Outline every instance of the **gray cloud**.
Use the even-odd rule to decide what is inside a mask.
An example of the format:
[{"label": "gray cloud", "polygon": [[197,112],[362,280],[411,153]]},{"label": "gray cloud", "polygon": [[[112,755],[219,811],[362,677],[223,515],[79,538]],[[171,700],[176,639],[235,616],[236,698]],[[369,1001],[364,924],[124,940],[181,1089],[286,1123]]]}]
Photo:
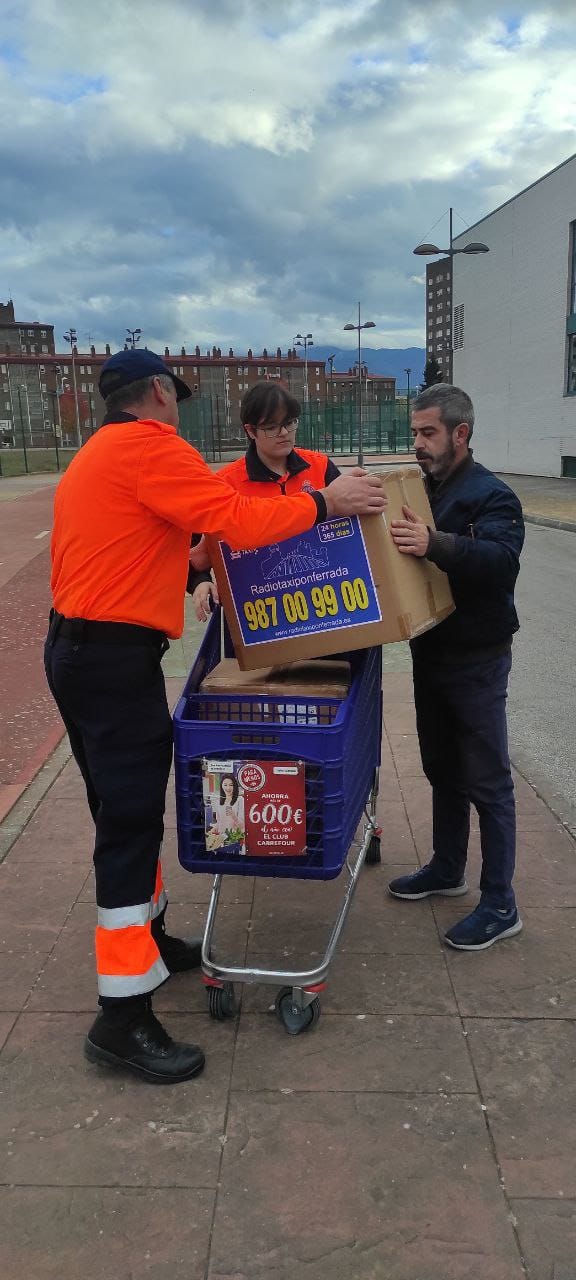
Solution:
[{"label": "gray cloud", "polygon": [[[0,113],[10,124],[0,138],[0,298],[11,290],[22,318],[54,320],[59,334],[71,323],[98,344],[121,342],[126,326],[140,325],[149,345],[287,346],[303,324],[322,342],[336,341],[358,298],[377,324],[374,345],[410,345],[423,339],[423,294],[411,249],[452,204],[470,224],[573,152],[576,97],[572,64],[576,14],[566,3],[526,3],[515,20],[504,2],[317,0],[315,4],[215,0],[121,5],[95,0],[88,10],[68,0],[27,0],[9,9],[0,40]],[[435,234],[447,236],[446,216]]]}]

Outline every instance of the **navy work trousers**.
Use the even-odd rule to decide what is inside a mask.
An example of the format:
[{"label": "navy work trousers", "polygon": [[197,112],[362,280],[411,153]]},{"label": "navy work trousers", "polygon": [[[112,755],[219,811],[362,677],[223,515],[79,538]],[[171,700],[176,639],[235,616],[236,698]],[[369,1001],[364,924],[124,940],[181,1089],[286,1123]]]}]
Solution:
[{"label": "navy work trousers", "polygon": [[507,909],[515,905],[512,883],[515,863],[516,828],[514,791],[508,751],[506,715],[507,684],[511,666],[511,654],[507,653],[498,657],[462,665],[443,665],[415,657],[413,669],[417,726],[423,769],[433,789],[433,864],[440,877],[448,882],[458,882],[463,876],[467,859],[471,802],[478,812],[482,855],[481,900],[497,909]]},{"label": "navy work trousers", "polygon": [[69,734],[71,747],[84,779],[89,804],[96,829],[94,856],[97,903],[100,908],[113,909],[152,901],[162,839],[166,789],[172,760],[172,726],[161,665],[162,650],[158,644],[133,644],[75,643],[70,639],[55,635],[51,626],[45,648],[45,666],[48,682]]}]

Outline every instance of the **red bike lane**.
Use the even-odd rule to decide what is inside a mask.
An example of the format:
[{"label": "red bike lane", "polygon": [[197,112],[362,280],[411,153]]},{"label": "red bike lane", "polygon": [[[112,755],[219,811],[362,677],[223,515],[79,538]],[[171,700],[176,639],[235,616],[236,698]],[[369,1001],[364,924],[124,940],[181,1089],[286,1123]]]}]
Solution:
[{"label": "red bike lane", "polygon": [[50,571],[49,538],[52,521],[53,484],[47,484],[42,476],[39,488],[13,495],[9,490],[0,491],[0,821],[4,818],[64,735],[63,726],[46,684],[43,667],[42,653],[50,604]]}]

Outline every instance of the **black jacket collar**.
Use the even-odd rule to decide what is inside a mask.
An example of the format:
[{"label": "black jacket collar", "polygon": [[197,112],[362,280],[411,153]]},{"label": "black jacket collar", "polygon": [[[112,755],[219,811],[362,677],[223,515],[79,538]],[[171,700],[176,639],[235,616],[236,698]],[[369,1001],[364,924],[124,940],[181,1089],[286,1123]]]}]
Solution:
[{"label": "black jacket collar", "polygon": [[103,426],[111,424],[125,423],[131,421],[139,421],[138,416],[130,413],[119,411],[106,414],[101,425]]},{"label": "black jacket collar", "polygon": [[[280,478],[279,474],[268,468],[258,455],[255,442],[251,441],[245,456],[246,471],[249,481],[270,481],[277,482]],[[293,449],[286,459],[285,465],[286,471],[290,476],[295,475],[309,468],[309,464]]]},{"label": "black jacket collar", "polygon": [[471,449],[459,465],[445,477],[438,481],[429,475],[425,479],[425,485],[429,494],[436,496],[442,491],[446,489],[455,481],[461,478],[465,473],[474,463],[473,455]]}]

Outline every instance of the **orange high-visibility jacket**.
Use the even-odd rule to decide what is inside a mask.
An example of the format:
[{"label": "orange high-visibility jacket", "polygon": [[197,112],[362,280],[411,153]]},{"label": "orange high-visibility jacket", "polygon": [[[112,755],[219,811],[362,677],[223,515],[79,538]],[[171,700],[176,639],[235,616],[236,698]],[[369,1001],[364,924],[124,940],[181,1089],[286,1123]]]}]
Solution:
[{"label": "orange high-visibility jacket", "polygon": [[211,533],[228,542],[233,549],[251,549],[307,531],[322,514],[323,502],[304,492],[286,502],[278,502],[276,498],[244,497],[211,470],[198,452],[169,425],[157,421],[132,419],[102,426],[79,451],[59,483],[55,497],[52,542],[52,593],[55,610],[67,617],[138,624],[165,632],[171,639],[181,635],[184,621],[184,600],[191,533],[195,530]]},{"label": "orange high-visibility jacket", "polygon": [[218,470],[218,475],[229,483],[241,494],[267,496],[278,492],[287,496],[302,492],[317,490],[330,483],[340,472],[325,454],[299,447],[293,450],[286,460],[286,471],[283,476],[279,476],[269,469],[258,455],[255,445],[251,442],[244,457],[227,464]]}]

